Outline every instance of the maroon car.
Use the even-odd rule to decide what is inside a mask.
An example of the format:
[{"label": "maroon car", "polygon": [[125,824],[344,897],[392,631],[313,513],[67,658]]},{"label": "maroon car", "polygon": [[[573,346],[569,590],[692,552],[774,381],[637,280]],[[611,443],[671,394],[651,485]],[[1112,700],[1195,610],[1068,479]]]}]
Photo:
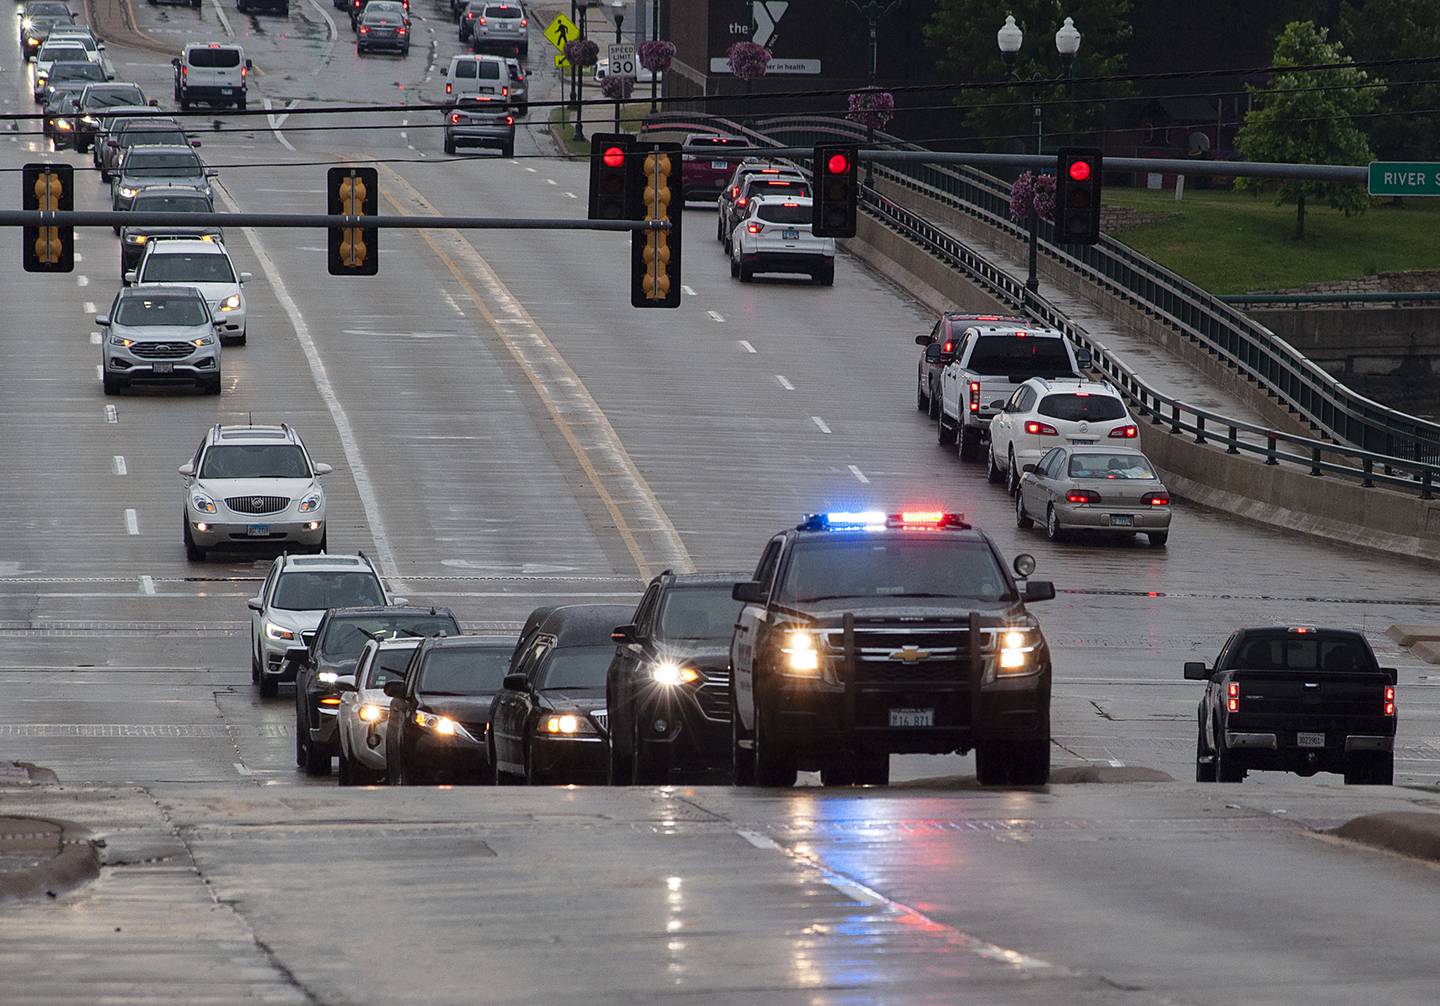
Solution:
[{"label": "maroon car", "polygon": [[731,174],[740,160],[739,156],[727,156],[723,147],[746,147],[748,142],[740,138],[717,134],[689,134],[683,142],[682,182],[686,200],[712,199],[718,196],[728,183]]}]

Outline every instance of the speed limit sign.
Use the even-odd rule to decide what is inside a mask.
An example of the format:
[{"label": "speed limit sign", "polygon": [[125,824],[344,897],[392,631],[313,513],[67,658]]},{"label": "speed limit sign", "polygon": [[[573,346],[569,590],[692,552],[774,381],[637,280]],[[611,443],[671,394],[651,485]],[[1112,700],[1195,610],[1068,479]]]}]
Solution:
[{"label": "speed limit sign", "polygon": [[635,79],[637,75],[636,69],[637,65],[636,48],[635,44],[609,44],[608,49],[608,60],[607,75],[611,77]]}]

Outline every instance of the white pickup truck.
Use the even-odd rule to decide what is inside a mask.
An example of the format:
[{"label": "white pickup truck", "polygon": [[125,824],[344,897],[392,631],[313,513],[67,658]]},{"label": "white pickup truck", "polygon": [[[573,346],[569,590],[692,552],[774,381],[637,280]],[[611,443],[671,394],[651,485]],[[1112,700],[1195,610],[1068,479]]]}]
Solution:
[{"label": "white pickup truck", "polygon": [[1075,349],[1058,329],[1027,328],[1009,324],[978,324],[965,329],[953,357],[940,374],[941,401],[938,418],[938,440],[941,445],[958,448],[962,460],[977,461],[983,457],[982,446],[988,438],[989,422],[1021,383],[1033,377],[1077,377],[1089,363],[1089,352]]}]

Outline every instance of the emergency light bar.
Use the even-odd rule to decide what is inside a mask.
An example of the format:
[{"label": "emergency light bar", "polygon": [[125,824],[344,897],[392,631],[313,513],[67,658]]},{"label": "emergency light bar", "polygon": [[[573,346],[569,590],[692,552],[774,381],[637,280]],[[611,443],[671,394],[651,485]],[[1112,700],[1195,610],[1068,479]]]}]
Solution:
[{"label": "emergency light bar", "polygon": [[871,511],[819,513],[806,515],[796,530],[809,531],[871,530],[918,528],[916,529],[937,529],[946,528],[969,529],[963,514],[929,510],[923,511],[919,510],[888,514],[878,511]]}]

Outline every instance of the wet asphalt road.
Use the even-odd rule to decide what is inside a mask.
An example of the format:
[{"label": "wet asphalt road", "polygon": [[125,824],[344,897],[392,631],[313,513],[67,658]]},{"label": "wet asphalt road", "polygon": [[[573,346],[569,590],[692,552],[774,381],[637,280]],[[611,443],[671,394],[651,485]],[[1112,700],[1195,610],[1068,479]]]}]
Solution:
[{"label": "wet asphalt road", "polygon": [[[1429,805],[1440,770],[1436,677],[1382,637],[1391,622],[1440,622],[1436,571],[1181,507],[1168,550],[1090,542],[1053,546],[1014,527],[1008,496],[941,449],[913,404],[914,335],[930,326],[925,311],[852,258],[840,261],[835,288],[730,279],[706,208],[686,212],[684,307],[665,313],[628,307],[628,237],[570,233],[383,233],[380,276],[350,281],[326,275],[322,233],[231,233],[228,243],[250,283],[250,345],[224,352],[224,395],[101,395],[92,320],[118,289],[118,252],[108,231],[83,231],[73,276],[22,273],[16,240],[0,242],[4,512],[9,528],[0,559],[0,756],[46,764],[73,788],[31,808],[109,830],[113,870],[60,913],[18,909],[27,941],[0,946],[0,980],[25,976],[24,1002],[93,1001],[96,980],[116,1002],[261,996],[326,1002],[643,1000],[674,992],[708,1001],[893,1002],[975,1001],[1353,1002],[1359,988],[1383,1001],[1428,1001],[1433,872],[1314,838],[1308,830],[1368,809]],[[1195,685],[1179,679],[1183,660],[1210,659],[1233,626],[1257,622],[1329,624],[1362,628],[1401,678],[1400,789],[1348,792],[1336,779],[1254,778],[1236,790],[1169,784],[1052,787],[1051,792],[975,792],[970,758],[898,758],[896,779],[945,779],[884,793],[749,794],[726,789],[342,792],[293,770],[293,700],[258,701],[246,676],[247,609],[264,563],[186,563],[179,541],[180,486],[175,472],[210,424],[246,418],[296,425],[317,457],[337,466],[327,486],[333,550],[364,548],[403,595],[452,606],[469,627],[512,628],[539,602],[634,599],[646,575],[670,565],[745,570],[770,532],[812,509],[933,505],[963,510],[1009,554],[1030,550],[1061,596],[1038,611],[1056,654],[1055,764],[1154,767],[1184,781],[1192,773]],[[318,212],[325,168],[284,163],[382,156],[383,212],[583,216],[586,166],[553,158],[549,138],[524,130],[515,158],[444,159],[434,112],[360,118],[363,129],[310,131],[316,117],[242,118],[221,113],[201,152],[221,172],[222,206]],[[304,0],[287,21],[207,4],[201,10],[140,4],[138,25],[157,44],[234,34],[260,69],[251,107],[307,99],[414,102],[440,98],[438,69],[458,47],[434,0],[418,0],[410,57],[356,57],[344,14]],[[168,104],[170,68],[161,54],[111,42],[114,69]],[[0,108],[29,111],[29,85],[8,36],[0,57]],[[39,137],[0,138],[0,168],[39,158]],[[97,176],[83,174],[80,204],[109,208]],[[349,920],[376,918],[383,961]],[[25,798],[0,795],[0,810],[25,813]],[[29,953],[55,962],[38,976]]]}]

